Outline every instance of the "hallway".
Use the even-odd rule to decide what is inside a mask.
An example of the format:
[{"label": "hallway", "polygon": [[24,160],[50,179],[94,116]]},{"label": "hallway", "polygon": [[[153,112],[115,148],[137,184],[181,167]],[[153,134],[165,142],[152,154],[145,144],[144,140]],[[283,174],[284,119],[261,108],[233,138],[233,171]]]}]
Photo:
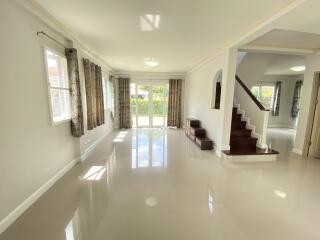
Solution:
[{"label": "hallway", "polygon": [[45,194],[0,236],[0,240],[95,240],[110,239],[114,240],[137,239],[141,240],[148,239],[191,239],[268,240],[272,239],[311,240],[320,238],[318,227],[320,220],[319,202],[320,198],[320,160],[306,159],[292,153],[281,151],[292,146],[290,135],[283,133],[279,139],[271,130],[269,137],[274,147],[281,152],[277,162],[232,164],[216,157],[212,151],[201,151],[185,137],[184,132],[179,130],[145,129],[136,129],[122,132],[114,132],[99,145],[84,163],[78,164]]}]

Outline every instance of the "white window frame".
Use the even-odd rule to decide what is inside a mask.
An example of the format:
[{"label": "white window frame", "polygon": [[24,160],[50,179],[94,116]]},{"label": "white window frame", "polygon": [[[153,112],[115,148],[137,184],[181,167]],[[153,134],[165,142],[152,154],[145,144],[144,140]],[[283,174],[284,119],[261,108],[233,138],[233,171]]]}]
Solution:
[{"label": "white window frame", "polygon": [[[54,126],[62,124],[68,122],[70,122],[71,118],[71,108],[70,89],[70,84],[68,76],[68,70],[66,67],[65,72],[66,70],[65,74],[68,85],[68,88],[58,87],[51,87],[50,83],[49,74],[48,63],[47,54],[47,50],[53,53],[66,60],[66,56],[51,48],[47,46],[44,46],[43,49],[43,53],[45,62],[45,66],[47,83],[48,88],[47,88],[49,107],[50,113],[50,117],[51,125]],[[69,92],[69,114],[68,118],[65,118],[58,121],[55,121],[53,115],[53,104],[51,96],[51,89],[68,90]],[[57,61],[60,66],[60,71],[61,69],[61,61]]]},{"label": "white window frame", "polygon": [[107,100],[106,98],[107,106],[107,110],[108,108],[111,112],[114,107],[113,104],[112,96],[114,94],[112,93],[113,89],[111,89],[111,84],[109,79],[106,79],[106,94]]},{"label": "white window frame", "polygon": [[108,108],[108,104],[107,91],[107,78],[106,80],[103,76],[102,78],[102,83],[103,93],[104,109],[105,110],[109,109]]}]

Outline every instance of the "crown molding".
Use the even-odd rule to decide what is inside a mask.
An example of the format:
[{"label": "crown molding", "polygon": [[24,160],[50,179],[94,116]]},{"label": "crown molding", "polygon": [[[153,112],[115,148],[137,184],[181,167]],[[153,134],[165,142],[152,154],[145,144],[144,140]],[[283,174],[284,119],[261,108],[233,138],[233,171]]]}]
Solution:
[{"label": "crown molding", "polygon": [[17,4],[26,10],[42,22],[47,25],[60,34],[68,40],[72,42],[72,44],[82,49],[79,49],[90,57],[96,60],[97,63],[101,65],[104,69],[108,71],[112,71],[112,67],[103,59],[95,52],[96,51],[86,44],[81,40],[71,31],[63,24],[59,21],[51,14],[41,6],[34,0],[14,0]]},{"label": "crown molding", "polygon": [[295,48],[278,47],[268,46],[259,46],[251,45],[247,45],[240,48],[238,49],[241,51],[249,52],[262,53],[282,54],[293,55],[299,55],[303,56],[307,55],[314,54],[314,50],[309,49]]},{"label": "crown molding", "polygon": [[128,71],[114,71],[113,74],[117,77],[129,77],[132,79],[142,79],[147,80],[145,79],[154,80],[162,80],[162,79],[166,80],[172,78],[179,78],[184,79],[185,77],[185,73],[166,72],[146,72]]}]

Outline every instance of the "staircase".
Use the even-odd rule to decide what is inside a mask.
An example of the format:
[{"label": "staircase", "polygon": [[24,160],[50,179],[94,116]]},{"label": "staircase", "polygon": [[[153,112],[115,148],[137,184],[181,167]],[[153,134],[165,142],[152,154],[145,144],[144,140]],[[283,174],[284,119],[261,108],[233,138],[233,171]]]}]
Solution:
[{"label": "staircase", "polygon": [[252,130],[247,128],[247,122],[242,120],[242,114],[238,113],[238,109],[234,107],[232,114],[232,120],[230,138],[230,150],[223,152],[226,158],[231,160],[235,162],[268,161],[274,161],[278,152],[272,149],[264,149],[257,147],[257,143],[258,139],[252,136]]},{"label": "staircase", "polygon": [[233,108],[232,119],[231,131],[230,140],[230,147],[231,151],[251,151],[256,149],[257,141],[258,139],[251,136],[251,130],[246,128],[246,121],[242,121],[242,115],[238,113],[237,112],[237,108]]}]

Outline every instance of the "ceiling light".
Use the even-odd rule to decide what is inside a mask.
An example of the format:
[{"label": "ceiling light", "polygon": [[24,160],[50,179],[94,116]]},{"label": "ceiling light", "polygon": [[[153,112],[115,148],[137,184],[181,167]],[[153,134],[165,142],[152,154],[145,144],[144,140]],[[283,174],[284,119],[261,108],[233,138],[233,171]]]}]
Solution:
[{"label": "ceiling light", "polygon": [[279,190],[275,190],[274,193],[274,194],[280,198],[284,198],[282,199],[286,198],[287,194],[284,192]]},{"label": "ceiling light", "polygon": [[146,205],[150,206],[148,207],[153,207],[157,205],[158,203],[158,202],[157,198],[154,197],[150,197],[145,200]]},{"label": "ceiling light", "polygon": [[307,68],[303,65],[299,66],[295,66],[290,68],[292,71],[299,72],[303,71]]},{"label": "ceiling light", "polygon": [[159,64],[160,63],[153,58],[145,58],[144,61],[144,67],[147,68],[157,67]]},{"label": "ceiling light", "polygon": [[160,20],[161,18],[159,14],[145,14],[147,15],[140,16],[140,23],[141,31],[154,31],[159,28],[160,24]]}]

